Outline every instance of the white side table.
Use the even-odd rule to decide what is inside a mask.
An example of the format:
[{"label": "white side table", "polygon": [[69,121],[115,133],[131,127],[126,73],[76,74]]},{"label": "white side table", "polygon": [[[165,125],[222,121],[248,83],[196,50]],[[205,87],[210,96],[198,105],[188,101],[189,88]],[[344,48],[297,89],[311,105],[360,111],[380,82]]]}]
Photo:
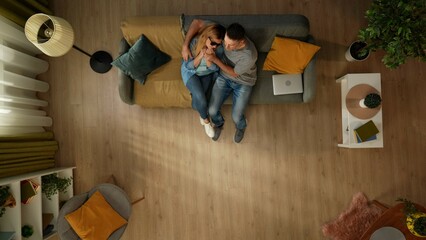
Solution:
[{"label": "white side table", "polygon": [[[337,145],[338,147],[351,148],[383,148],[383,133],[382,112],[381,108],[372,118],[366,119],[360,119],[351,114],[348,110],[346,103],[346,97],[351,88],[360,84],[367,84],[371,86],[376,89],[381,96],[381,80],[380,73],[361,73],[359,74],[348,74],[336,80],[336,82],[341,83],[341,92],[342,114],[342,143]],[[355,140],[354,130],[370,120],[372,120],[377,127],[379,131],[377,135],[377,139],[375,140],[359,143]]]}]

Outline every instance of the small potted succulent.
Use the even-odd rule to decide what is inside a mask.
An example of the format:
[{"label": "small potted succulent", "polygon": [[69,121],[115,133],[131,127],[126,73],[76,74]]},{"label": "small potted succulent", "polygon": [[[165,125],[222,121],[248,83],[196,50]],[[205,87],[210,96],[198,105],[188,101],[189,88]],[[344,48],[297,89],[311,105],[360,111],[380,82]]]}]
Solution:
[{"label": "small potted succulent", "polygon": [[33,235],[34,231],[32,226],[30,225],[26,225],[22,226],[21,230],[21,234],[23,238],[29,238]]},{"label": "small potted succulent", "polygon": [[379,94],[375,93],[369,93],[365,98],[360,100],[360,106],[364,108],[375,108],[379,106],[380,106],[382,100]]},{"label": "small potted succulent", "polygon": [[400,198],[397,201],[403,202],[404,206],[403,210],[406,217],[406,223],[407,227],[413,235],[417,236],[418,237],[426,237],[426,213],[419,211],[416,207],[414,203],[406,199]]},{"label": "small potted succulent", "polygon": [[9,186],[0,186],[0,217],[2,217],[6,210],[6,207],[13,207],[16,205],[16,201],[12,194],[9,191]]},{"label": "small potted succulent", "polygon": [[42,191],[45,195],[47,199],[51,200],[51,197],[59,192],[66,192],[67,188],[67,187],[71,185],[72,177],[66,178],[62,178],[57,176],[57,174],[52,174],[48,175],[42,176]]}]

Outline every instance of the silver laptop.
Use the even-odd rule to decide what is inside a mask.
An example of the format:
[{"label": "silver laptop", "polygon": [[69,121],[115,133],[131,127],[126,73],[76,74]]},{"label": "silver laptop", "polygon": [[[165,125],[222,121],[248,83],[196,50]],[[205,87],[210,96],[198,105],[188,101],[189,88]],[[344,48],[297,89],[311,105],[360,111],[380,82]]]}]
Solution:
[{"label": "silver laptop", "polygon": [[274,95],[292,94],[299,93],[303,93],[302,79],[302,75],[300,74],[276,74],[272,76],[273,82],[273,87]]}]

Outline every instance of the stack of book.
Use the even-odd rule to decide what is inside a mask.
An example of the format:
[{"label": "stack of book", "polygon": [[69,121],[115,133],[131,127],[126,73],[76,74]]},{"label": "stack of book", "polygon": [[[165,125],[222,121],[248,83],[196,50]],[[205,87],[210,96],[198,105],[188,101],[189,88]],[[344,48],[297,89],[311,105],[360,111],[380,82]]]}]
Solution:
[{"label": "stack of book", "polygon": [[372,120],[370,120],[361,126],[355,129],[354,130],[355,137],[357,142],[360,143],[375,140],[377,139],[377,135],[379,132],[378,128],[376,126]]},{"label": "stack of book", "polygon": [[33,182],[35,181],[29,180],[23,180],[25,181],[21,181],[21,202],[24,204],[28,204],[34,197],[37,193],[37,192],[40,188],[40,184]]}]

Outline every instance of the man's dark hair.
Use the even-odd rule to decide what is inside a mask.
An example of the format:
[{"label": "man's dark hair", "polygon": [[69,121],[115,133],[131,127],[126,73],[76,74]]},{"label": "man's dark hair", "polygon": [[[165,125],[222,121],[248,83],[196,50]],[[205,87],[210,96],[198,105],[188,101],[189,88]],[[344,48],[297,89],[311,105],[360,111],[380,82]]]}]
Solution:
[{"label": "man's dark hair", "polygon": [[243,40],[245,35],[245,31],[243,26],[237,23],[231,23],[233,24],[229,25],[226,31],[227,36],[232,40]]}]

